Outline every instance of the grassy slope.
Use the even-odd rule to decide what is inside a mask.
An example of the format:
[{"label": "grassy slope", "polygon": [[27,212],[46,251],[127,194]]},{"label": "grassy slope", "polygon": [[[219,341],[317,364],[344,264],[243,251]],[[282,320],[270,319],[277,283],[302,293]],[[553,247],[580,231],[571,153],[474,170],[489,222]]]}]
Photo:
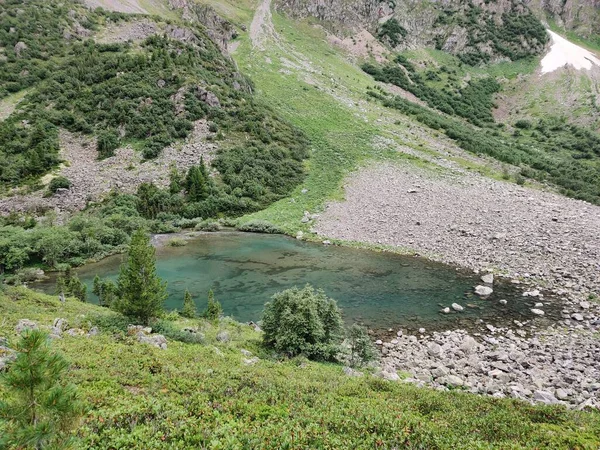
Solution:
[{"label": "grassy slope", "polygon": [[[270,45],[266,51],[254,51],[247,35],[243,36],[234,57],[242,69],[255,83],[258,95],[284,117],[307,133],[312,143],[312,151],[308,166],[308,178],[292,195],[293,201],[285,199],[247,218],[269,220],[291,234],[299,230],[307,232],[311,226],[299,223],[304,211],[318,212],[327,200],[341,198],[343,194],[341,187],[345,177],[362,165],[384,159],[431,166],[424,161],[393,149],[374,146],[373,139],[381,135],[400,145],[408,146],[422,153],[432,153],[417,139],[410,137],[406,130],[416,125],[409,119],[367,100],[365,93],[368,86],[373,85],[373,80],[326,42],[323,31],[306,23],[296,23],[274,13],[273,20],[279,39],[277,45]],[[251,17],[247,3],[235,17]],[[484,170],[476,164],[456,159],[457,163]],[[495,175],[493,170],[486,170]],[[300,193],[305,188],[307,193]]]},{"label": "grassy slope", "polygon": [[[217,326],[201,322],[179,321],[177,325],[201,325],[206,335],[206,344],[186,344],[170,341],[166,351],[140,344],[121,333],[111,334],[101,324],[101,334],[95,337],[65,337],[52,344],[73,363],[68,380],[77,384],[89,410],[78,430],[78,446],[89,448],[211,448],[215,449],[302,448],[469,448],[596,448],[600,443],[600,414],[571,412],[559,407],[534,407],[517,401],[486,398],[456,391],[445,393],[380,380],[372,377],[352,378],[344,375],[340,366],[296,360],[280,362],[270,359],[260,348],[260,335],[248,328],[227,322]],[[3,313],[0,335],[14,339],[14,326],[20,318],[27,318],[49,326],[56,317],[64,317],[74,326],[89,327],[92,321],[107,324],[116,314],[101,308],[71,300],[62,305],[54,298],[22,289],[14,289],[0,295],[0,309]],[[262,357],[254,367],[242,363],[241,347]],[[228,328],[234,339],[226,344],[216,342],[215,336],[219,328]]]}]

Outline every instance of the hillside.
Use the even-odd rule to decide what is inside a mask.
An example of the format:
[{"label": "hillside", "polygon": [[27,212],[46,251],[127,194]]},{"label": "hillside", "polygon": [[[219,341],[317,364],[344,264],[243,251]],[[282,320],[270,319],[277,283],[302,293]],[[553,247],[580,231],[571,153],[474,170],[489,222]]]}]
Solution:
[{"label": "hillside", "polygon": [[[51,344],[72,362],[68,378],[78,386],[89,409],[75,435],[78,448],[594,448],[600,445],[598,339],[600,331],[600,102],[597,32],[589,0],[559,4],[514,1],[382,2],[371,0],[87,0],[4,0],[0,14],[0,282],[0,335],[14,345],[18,321],[28,318],[44,329],[63,317],[69,324]],[[261,344],[261,334],[252,327],[223,318],[218,324],[167,313],[144,339],[152,341],[166,335],[167,350],[141,343],[122,315],[68,298],[67,303],[14,285],[32,282],[44,270],[62,272],[125,250],[136,229],[162,235],[154,241],[184,247],[187,230],[218,231],[224,228],[288,235],[304,241],[420,256],[469,273],[490,288],[506,284],[514,295],[496,301],[479,295],[475,300],[523,304],[520,320],[475,320],[465,329],[378,335],[382,360],[358,374],[340,364],[311,362],[303,358],[279,358]],[[432,314],[460,314],[442,294]],[[477,309],[472,287],[461,299],[466,308]],[[264,264],[249,253],[242,256],[252,264]]]},{"label": "hillside", "polygon": [[[52,347],[66,356],[72,365],[68,380],[77,385],[87,410],[76,433],[76,448],[143,448],[148,449],[206,447],[218,449],[247,448],[370,448],[382,446],[437,449],[506,448],[596,448],[599,443],[600,417],[582,412],[571,412],[556,406],[532,406],[513,400],[488,399],[461,392],[438,392],[401,383],[391,383],[366,373],[362,376],[347,376],[341,366],[313,363],[301,358],[285,361],[275,360],[259,346],[260,334],[247,325],[236,324],[225,319],[217,324],[201,321],[181,321],[167,322],[171,334],[165,350],[137,341],[136,336],[127,332],[127,323],[115,313],[71,299],[62,305],[57,299],[33,293],[25,289],[11,289],[0,293],[0,307],[3,312],[0,335],[12,342],[18,322],[26,317],[41,328],[50,328],[57,318],[62,318],[62,337],[52,340]],[[183,333],[184,337],[192,335],[199,343],[178,343],[176,330],[184,327],[195,331]]]}]

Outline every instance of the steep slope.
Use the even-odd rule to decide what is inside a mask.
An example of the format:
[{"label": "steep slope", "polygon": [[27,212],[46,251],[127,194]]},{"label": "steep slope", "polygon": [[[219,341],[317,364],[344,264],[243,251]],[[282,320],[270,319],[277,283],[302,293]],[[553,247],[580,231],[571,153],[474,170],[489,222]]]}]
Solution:
[{"label": "steep slope", "polygon": [[[30,2],[6,1],[0,17],[2,25],[0,39],[7,60],[0,70],[0,96],[31,89],[18,106],[0,125],[0,190],[26,184],[25,189],[10,192],[13,197],[1,201],[3,213],[31,209],[38,214],[53,206],[63,210],[81,209],[87,202],[100,199],[114,188],[131,193],[143,182],[154,182],[163,188],[168,183],[169,165],[182,172],[204,160],[212,163],[214,183],[210,195],[185,214],[192,216],[215,215],[219,212],[235,215],[257,209],[281,197],[302,178],[302,160],[306,154],[306,142],[298,131],[282,121],[265,106],[254,102],[249,81],[238,72],[233,61],[224,53],[227,42],[236,34],[233,25],[217,16],[212,9],[196,5],[181,7],[187,22],[165,21],[155,17],[133,16],[96,9],[92,11],[75,2]],[[70,177],[71,191],[45,199],[37,182],[48,183],[52,177],[40,178],[52,169],[59,175]],[[80,145],[65,132],[93,135],[95,139]],[[180,212],[187,206],[175,198],[168,208]],[[142,161],[156,159],[160,154],[162,159],[150,163],[154,170],[139,169]],[[43,36],[35,31],[41,21],[45,24]],[[122,3],[112,2],[114,9],[121,9]],[[67,157],[70,167],[59,166]],[[219,141],[217,146],[208,141]]]},{"label": "steep slope", "polygon": [[343,36],[355,34],[365,29],[378,36],[384,42],[397,50],[434,47],[459,56],[464,62],[471,64],[508,59],[513,60],[541,53],[547,41],[547,37],[541,24],[524,3],[514,0],[495,2],[456,0],[441,3],[416,0],[388,1],[346,1],[342,0],[321,3],[304,0],[280,0],[277,4],[280,10],[295,18],[314,17],[335,34]]}]

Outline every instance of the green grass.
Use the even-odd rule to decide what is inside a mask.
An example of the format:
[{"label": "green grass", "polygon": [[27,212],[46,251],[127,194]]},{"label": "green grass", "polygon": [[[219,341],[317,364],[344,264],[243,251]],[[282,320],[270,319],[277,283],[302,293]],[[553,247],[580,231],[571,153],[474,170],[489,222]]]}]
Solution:
[{"label": "green grass", "polygon": [[[282,46],[272,45],[264,52],[254,51],[246,35],[241,40],[241,44],[234,56],[244,71],[255,83],[257,96],[273,107],[278,113],[305,132],[311,141],[312,152],[306,166],[308,175],[304,183],[290,196],[295,200],[285,199],[280,201],[263,211],[249,216],[248,220],[259,219],[268,220],[287,232],[294,233],[298,230],[307,231],[308,226],[299,223],[304,211],[319,211],[326,200],[341,199],[343,195],[342,184],[347,175],[368,161],[406,159],[403,155],[390,148],[381,150],[374,148],[372,142],[376,135],[388,136],[388,131],[376,122],[382,113],[379,105],[367,103],[364,92],[372,82],[360,69],[348,62],[344,56],[331,48],[326,42],[322,31],[305,23],[295,23],[277,14],[273,14],[274,23]],[[300,65],[308,63],[308,70],[291,67],[287,60]],[[308,189],[305,194],[300,193],[302,189]]]},{"label": "green grass", "polygon": [[[137,343],[134,338],[110,329],[108,325],[124,323],[116,313],[71,299],[63,305],[55,298],[20,288],[0,293],[0,308],[3,312],[0,335],[15,339],[14,327],[20,318],[34,320],[41,326],[50,325],[57,316],[67,319],[71,325],[87,329],[94,323],[100,323],[100,335],[93,337],[64,337],[51,344],[72,363],[67,381],[75,383],[88,410],[76,432],[76,448],[142,448],[147,449],[184,448],[239,449],[372,449],[376,448],[479,449],[564,448],[595,449],[600,445],[600,415],[596,412],[572,412],[561,407],[533,406],[519,401],[487,398],[457,391],[444,392],[376,379],[369,375],[359,378],[346,377],[339,365],[313,363],[301,359],[284,361],[273,360],[260,346],[261,335],[249,327],[224,320],[220,325],[184,319],[172,323],[175,327],[194,325],[202,327],[205,337],[205,344],[186,344],[169,340],[167,351]],[[254,367],[243,364],[242,347],[262,358]],[[228,329],[233,339],[228,343],[218,343],[214,337],[220,329]]]}]

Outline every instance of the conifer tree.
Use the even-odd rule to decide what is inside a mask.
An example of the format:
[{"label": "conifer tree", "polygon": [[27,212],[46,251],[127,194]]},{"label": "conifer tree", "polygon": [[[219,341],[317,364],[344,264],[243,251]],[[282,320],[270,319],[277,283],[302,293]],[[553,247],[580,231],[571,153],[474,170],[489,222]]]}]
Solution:
[{"label": "conifer tree", "polygon": [[163,311],[163,304],[168,295],[166,291],[166,282],[163,283],[156,273],[156,267],[155,248],[151,245],[149,235],[143,230],[138,230],[132,236],[126,262],[122,265],[118,279],[117,286],[119,300],[114,302],[115,309],[127,316],[139,320],[142,324],[147,325],[151,319],[160,315]]},{"label": "conifer tree", "polygon": [[8,371],[0,376],[0,382],[7,388],[0,402],[0,417],[5,423],[4,430],[0,429],[0,448],[36,448],[68,448],[70,439],[69,433],[77,423],[78,419],[83,413],[83,407],[74,385],[65,383],[65,378],[69,364],[63,357],[51,351],[48,344],[48,334],[38,330],[29,330],[24,332],[20,340],[16,345],[17,357],[9,366]]},{"label": "conifer tree", "polygon": [[222,307],[219,301],[215,300],[213,291],[209,289],[208,296],[208,303],[207,308],[204,312],[202,316],[209,320],[217,320],[223,313]]},{"label": "conifer tree", "polygon": [[192,166],[188,171],[185,182],[186,182],[186,188],[189,201],[196,202],[206,199],[210,190],[210,179],[205,164],[202,158],[198,166]]},{"label": "conifer tree", "polygon": [[196,318],[197,314],[196,306],[189,291],[186,289],[184,296],[184,300],[181,315],[187,318]]}]

